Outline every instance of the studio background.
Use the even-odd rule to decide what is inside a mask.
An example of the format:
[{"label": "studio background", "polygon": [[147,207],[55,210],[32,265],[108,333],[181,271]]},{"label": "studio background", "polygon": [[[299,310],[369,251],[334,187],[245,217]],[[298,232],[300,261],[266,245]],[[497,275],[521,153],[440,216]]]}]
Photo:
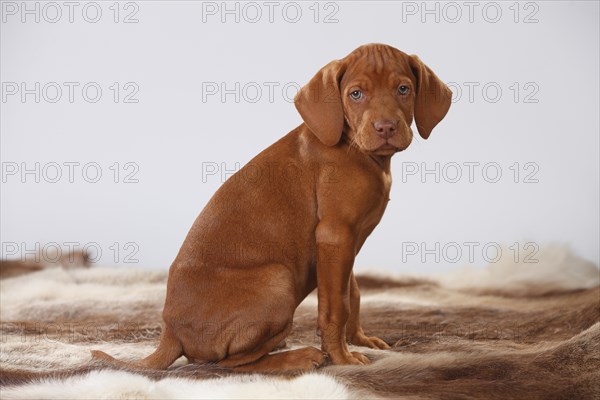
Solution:
[{"label": "studio background", "polygon": [[547,244],[563,243],[588,260],[599,263],[599,4],[593,1],[475,2],[471,9],[462,2],[275,2],[269,7],[265,3],[176,1],[80,2],[71,10],[59,2],[57,7],[41,2],[2,2],[0,78],[2,82],[0,137],[2,172],[0,227],[3,258],[23,258],[52,244],[102,250],[97,264],[168,268],[197,214],[230,173],[302,122],[292,103],[293,95],[323,66],[365,43],[382,42],[419,56],[455,93],[451,110],[426,142],[417,136],[407,151],[395,155],[392,161],[393,186],[387,211],[356,260],[358,270],[369,266],[390,271],[445,271],[465,264],[484,265],[494,256],[495,243],[507,246],[511,257],[518,248],[521,257]]}]

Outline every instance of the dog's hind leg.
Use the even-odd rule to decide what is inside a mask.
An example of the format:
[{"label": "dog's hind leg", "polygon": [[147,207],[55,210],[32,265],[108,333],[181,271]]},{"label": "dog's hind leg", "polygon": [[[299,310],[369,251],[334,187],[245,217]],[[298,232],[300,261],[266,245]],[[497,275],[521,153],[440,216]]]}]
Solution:
[{"label": "dog's hind leg", "polygon": [[91,350],[92,357],[96,359],[101,360],[120,367],[132,368],[155,369],[166,369],[178,359],[183,353],[183,349],[179,340],[173,335],[168,326],[164,324],[158,347],[151,355],[138,362],[130,362],[118,360],[104,352],[97,350]]},{"label": "dog's hind leg", "polygon": [[308,371],[313,370],[321,366],[325,361],[326,357],[323,352],[314,347],[305,347],[303,348],[280,352],[272,354],[267,354],[256,361],[252,363],[239,366],[234,368],[235,371],[244,372],[269,372],[292,371]]},{"label": "dog's hind leg", "polygon": [[325,354],[321,351],[314,347],[308,347],[274,353],[268,352],[278,349],[281,344],[291,329],[292,325],[288,323],[285,328],[254,351],[243,354],[238,354],[222,360],[218,363],[220,366],[232,368],[235,372],[267,372],[290,371],[308,371],[316,369],[324,363],[326,358]]}]

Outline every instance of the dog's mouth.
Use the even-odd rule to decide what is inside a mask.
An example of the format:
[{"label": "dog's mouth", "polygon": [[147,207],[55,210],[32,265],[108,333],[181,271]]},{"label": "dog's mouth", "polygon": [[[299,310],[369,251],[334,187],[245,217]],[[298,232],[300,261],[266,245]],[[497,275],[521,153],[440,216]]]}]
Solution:
[{"label": "dog's mouth", "polygon": [[353,140],[354,144],[363,152],[371,155],[380,156],[390,156],[398,152],[405,150],[409,145],[411,141],[411,136],[405,137],[405,135],[397,134],[388,138],[384,138],[373,135],[368,135],[358,136],[358,138],[363,140]]},{"label": "dog's mouth", "polygon": [[395,153],[403,150],[391,144],[386,141],[383,144],[376,148],[369,151],[371,153],[375,155],[386,156],[395,154]]}]

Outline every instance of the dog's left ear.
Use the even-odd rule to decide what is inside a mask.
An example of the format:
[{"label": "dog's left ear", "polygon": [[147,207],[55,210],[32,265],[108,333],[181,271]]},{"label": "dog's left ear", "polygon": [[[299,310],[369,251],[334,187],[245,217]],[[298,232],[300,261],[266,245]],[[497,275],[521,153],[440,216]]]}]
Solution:
[{"label": "dog's left ear", "polygon": [[414,117],[420,136],[427,139],[433,129],[444,117],[450,108],[452,96],[451,90],[436,76],[434,72],[421,61],[415,54],[409,57],[409,63],[413,72],[417,79],[417,86]]},{"label": "dog's left ear", "polygon": [[342,102],[340,92],[340,82],[346,67],[346,63],[342,60],[337,60],[331,62],[321,69],[317,73],[297,94],[294,100],[295,105],[305,123],[308,127],[318,138],[323,143],[328,146],[333,146],[337,144],[341,137],[344,124],[344,115]]}]

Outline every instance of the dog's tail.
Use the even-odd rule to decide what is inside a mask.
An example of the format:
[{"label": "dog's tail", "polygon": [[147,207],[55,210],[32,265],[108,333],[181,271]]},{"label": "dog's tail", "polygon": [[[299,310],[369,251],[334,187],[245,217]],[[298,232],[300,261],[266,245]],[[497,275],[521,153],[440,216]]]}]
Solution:
[{"label": "dog's tail", "polygon": [[118,360],[104,352],[97,350],[91,350],[92,358],[107,362],[113,365],[126,368],[159,369],[163,370],[168,368],[172,364],[183,354],[183,349],[181,343],[172,333],[166,325],[164,325],[159,344],[156,350],[149,356],[138,362],[129,362]]}]

